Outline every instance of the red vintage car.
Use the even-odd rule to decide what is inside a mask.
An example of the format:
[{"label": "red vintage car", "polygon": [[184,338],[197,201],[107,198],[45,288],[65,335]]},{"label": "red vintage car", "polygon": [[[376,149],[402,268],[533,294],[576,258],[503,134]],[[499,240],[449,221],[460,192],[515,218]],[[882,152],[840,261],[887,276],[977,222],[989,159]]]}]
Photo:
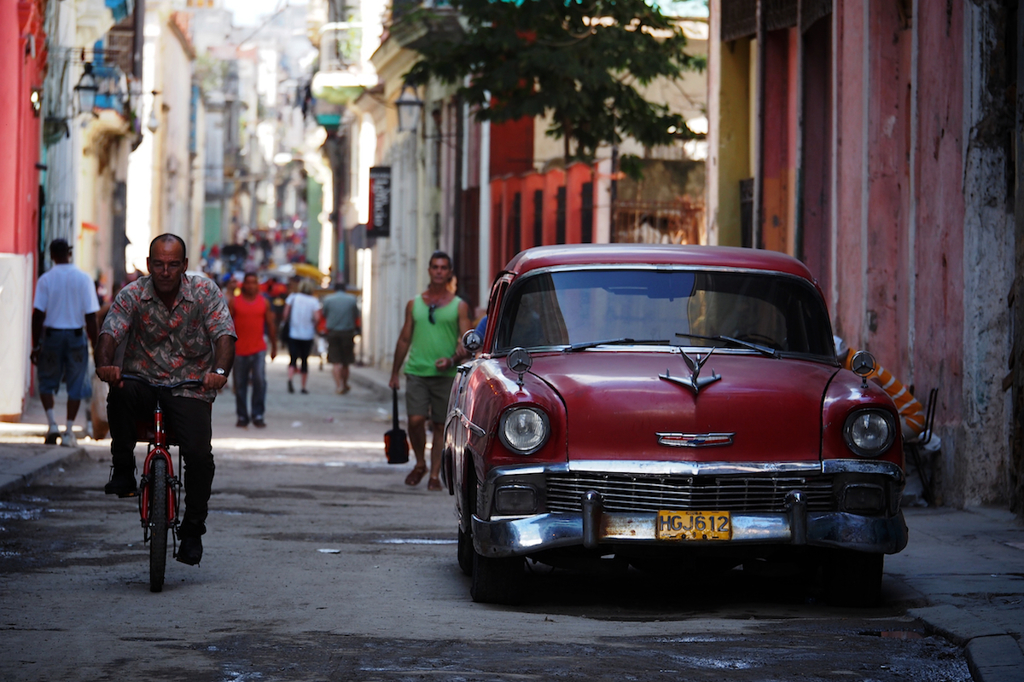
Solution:
[{"label": "red vintage car", "polygon": [[515,257],[492,285],[485,336],[470,331],[462,341],[477,357],[461,366],[452,390],[445,430],[444,476],[458,508],[458,564],[472,577],[471,596],[478,602],[514,603],[524,598],[524,557],[559,567],[612,556],[641,570],[701,571],[782,561],[819,569],[826,597],[836,604],[869,605],[879,598],[884,555],[902,551],[908,539],[900,504],[905,477],[898,413],[886,393],[864,379],[875,363],[867,352],[856,356],[856,373],[840,369],[823,295],[804,264],[788,256],[768,251],[722,247],[626,245],[576,245],[528,249]]}]

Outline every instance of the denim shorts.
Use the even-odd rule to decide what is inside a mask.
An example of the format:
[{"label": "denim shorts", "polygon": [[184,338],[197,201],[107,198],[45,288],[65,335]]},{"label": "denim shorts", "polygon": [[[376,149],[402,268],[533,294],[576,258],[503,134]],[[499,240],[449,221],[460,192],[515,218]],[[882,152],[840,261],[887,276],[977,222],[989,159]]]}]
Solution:
[{"label": "denim shorts", "polygon": [[50,395],[58,393],[62,380],[67,388],[68,400],[81,400],[91,392],[91,384],[87,389],[85,382],[88,363],[88,340],[82,330],[58,330],[49,328],[45,330],[38,357],[37,372],[40,393]]}]

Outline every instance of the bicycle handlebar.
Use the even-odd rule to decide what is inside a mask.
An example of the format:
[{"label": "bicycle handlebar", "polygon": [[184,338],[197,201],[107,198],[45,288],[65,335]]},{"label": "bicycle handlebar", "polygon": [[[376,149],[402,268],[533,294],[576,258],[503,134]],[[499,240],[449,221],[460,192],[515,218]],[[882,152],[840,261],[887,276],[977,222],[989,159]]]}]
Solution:
[{"label": "bicycle handlebar", "polygon": [[122,374],[121,378],[140,382],[148,385],[153,388],[160,389],[173,389],[185,386],[193,385],[203,387],[203,381],[199,380],[187,380],[171,384],[155,384],[140,376],[129,374]]}]

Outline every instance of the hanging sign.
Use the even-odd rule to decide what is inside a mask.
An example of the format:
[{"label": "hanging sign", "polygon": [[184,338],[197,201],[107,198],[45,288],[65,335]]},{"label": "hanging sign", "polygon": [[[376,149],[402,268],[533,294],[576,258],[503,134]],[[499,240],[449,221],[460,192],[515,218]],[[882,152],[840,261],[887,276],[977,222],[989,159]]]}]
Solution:
[{"label": "hanging sign", "polygon": [[391,179],[391,168],[384,166],[370,168],[369,206],[370,218],[367,228],[367,237],[390,237]]}]

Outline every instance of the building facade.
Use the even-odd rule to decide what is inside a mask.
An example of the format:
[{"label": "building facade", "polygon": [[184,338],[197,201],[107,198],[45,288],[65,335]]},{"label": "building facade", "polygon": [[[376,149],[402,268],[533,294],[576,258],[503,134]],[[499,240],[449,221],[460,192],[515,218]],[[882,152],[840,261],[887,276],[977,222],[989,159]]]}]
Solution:
[{"label": "building facade", "polygon": [[1011,362],[1011,322],[1006,298],[1015,277],[1012,137],[1008,132],[1014,106],[1006,78],[1015,71],[1016,16],[1005,3],[817,0],[779,2],[712,0],[709,81],[708,241],[784,251],[805,260],[826,294],[835,330],[851,347],[865,348],[922,398],[937,388],[936,433],[942,437],[942,452],[932,464],[936,473],[936,500],[957,505],[1007,502],[1012,489],[1009,448],[1012,414],[1005,378]]}]

